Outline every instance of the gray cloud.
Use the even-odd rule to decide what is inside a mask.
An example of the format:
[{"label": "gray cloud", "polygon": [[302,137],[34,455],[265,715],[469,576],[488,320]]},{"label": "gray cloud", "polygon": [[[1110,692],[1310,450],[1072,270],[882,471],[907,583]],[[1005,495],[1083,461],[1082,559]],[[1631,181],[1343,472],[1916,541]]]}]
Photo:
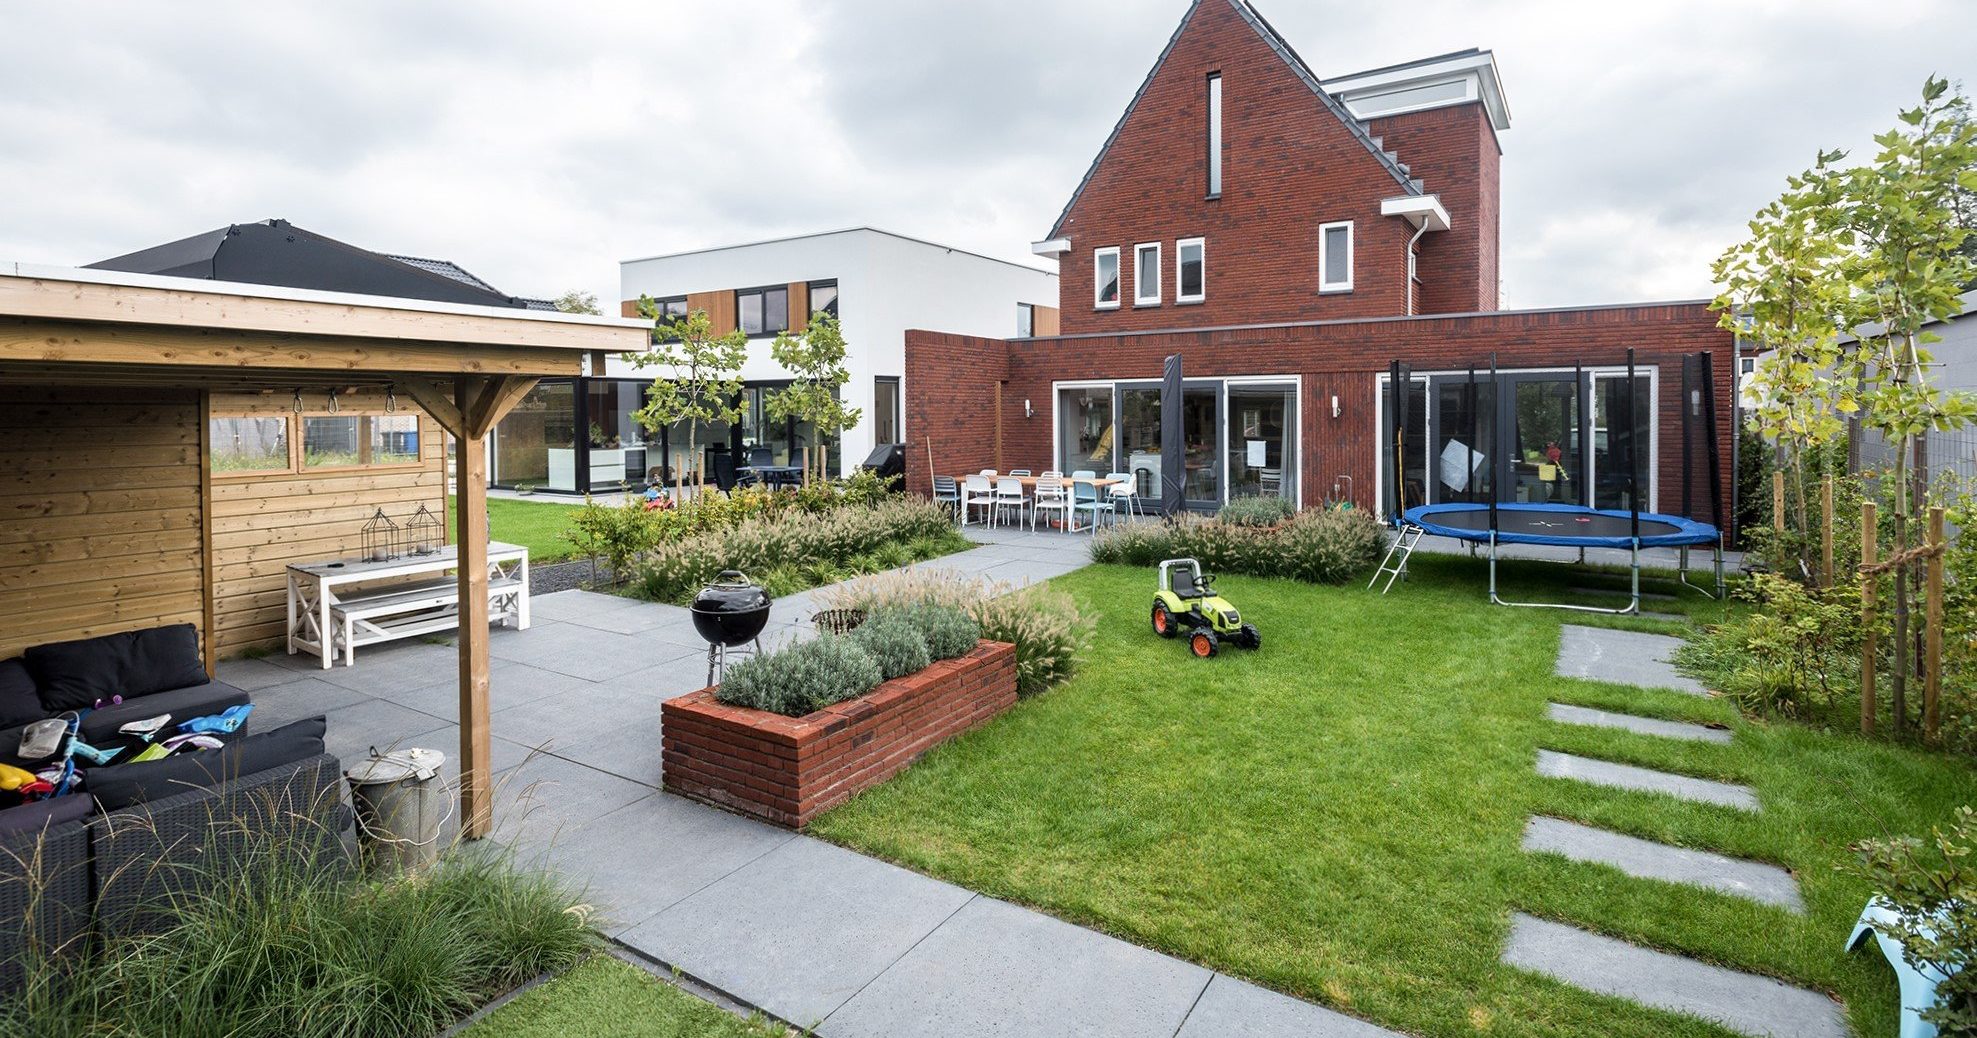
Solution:
[{"label": "gray cloud", "polygon": [[[279,216],[365,246],[449,256],[512,292],[550,294],[576,285],[614,297],[618,258],[865,222],[1016,259],[1046,230],[1186,7],[1181,0],[951,4],[888,0],[595,3],[213,2],[194,7],[81,1],[0,8],[0,198],[0,257],[75,264],[236,221]],[[1516,122],[1504,135],[1504,285],[1508,305],[1537,306],[1708,294],[1708,261],[1741,231],[1743,220],[1821,147],[1866,147],[1932,71],[1964,78],[1977,11],[1957,0],[1625,4],[1431,1],[1404,6],[1262,0],[1263,10],[1324,76],[1474,45],[1496,49]]]}]

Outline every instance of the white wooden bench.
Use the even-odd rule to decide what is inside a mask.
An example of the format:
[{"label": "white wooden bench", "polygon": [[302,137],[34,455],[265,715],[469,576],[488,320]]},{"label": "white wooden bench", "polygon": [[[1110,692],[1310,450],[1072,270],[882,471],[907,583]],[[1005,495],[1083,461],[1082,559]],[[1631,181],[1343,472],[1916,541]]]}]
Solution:
[{"label": "white wooden bench", "polygon": [[[288,652],[315,652],[327,670],[341,653],[346,666],[353,666],[356,647],[457,629],[459,616],[457,581],[449,574],[456,568],[453,548],[432,555],[383,561],[333,560],[288,567]],[[529,627],[528,550],[515,545],[489,543],[489,619],[521,630]]]}]

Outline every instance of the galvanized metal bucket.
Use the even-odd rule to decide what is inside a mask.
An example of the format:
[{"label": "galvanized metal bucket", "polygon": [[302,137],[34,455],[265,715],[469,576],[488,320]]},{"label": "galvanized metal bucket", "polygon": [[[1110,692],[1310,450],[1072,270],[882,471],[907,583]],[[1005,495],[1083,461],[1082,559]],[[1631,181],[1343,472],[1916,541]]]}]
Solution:
[{"label": "galvanized metal bucket", "polygon": [[417,748],[381,753],[373,746],[368,759],[344,772],[351,789],[362,851],[367,866],[402,871],[423,868],[438,858],[441,829],[450,814],[453,801],[439,775],[446,758],[441,751]]}]

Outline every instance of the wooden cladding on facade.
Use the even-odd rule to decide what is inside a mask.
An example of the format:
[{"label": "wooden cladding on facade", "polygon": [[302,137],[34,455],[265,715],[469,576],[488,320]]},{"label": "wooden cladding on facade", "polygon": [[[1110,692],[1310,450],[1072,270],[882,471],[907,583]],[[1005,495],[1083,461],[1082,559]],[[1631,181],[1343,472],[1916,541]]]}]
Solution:
[{"label": "wooden cladding on facade", "polygon": [[1037,305],[1032,308],[1032,335],[1036,337],[1061,335],[1061,321],[1060,310],[1056,307]]},{"label": "wooden cladding on facade", "polygon": [[687,298],[688,313],[705,310],[712,325],[711,331],[715,336],[724,335],[734,330],[738,323],[735,294],[732,290],[695,293],[690,293]]},{"label": "wooden cladding on facade", "polygon": [[810,288],[808,282],[790,282],[788,286],[788,315],[787,328],[793,334],[800,334],[806,331],[811,310],[810,301]]},{"label": "wooden cladding on facade", "polygon": [[[442,520],[446,516],[445,437],[438,424],[401,396],[396,413],[419,420],[419,461],[407,464],[312,468],[296,466],[294,471],[235,476],[222,473],[211,479],[214,639],[219,656],[229,656],[249,647],[278,645],[285,636],[286,568],[289,563],[358,555],[362,548],[362,527],[380,508],[400,527],[423,505]],[[215,394],[211,397],[212,416],[290,417],[292,399],[281,394]],[[335,416],[328,415],[314,393],[305,418],[383,415],[387,400],[381,392],[344,395]],[[300,452],[299,434],[291,432],[291,448]]]},{"label": "wooden cladding on facade", "polygon": [[55,388],[0,386],[0,659],[35,645],[181,622],[204,624],[204,583],[202,467],[204,452],[197,392],[122,388]]}]

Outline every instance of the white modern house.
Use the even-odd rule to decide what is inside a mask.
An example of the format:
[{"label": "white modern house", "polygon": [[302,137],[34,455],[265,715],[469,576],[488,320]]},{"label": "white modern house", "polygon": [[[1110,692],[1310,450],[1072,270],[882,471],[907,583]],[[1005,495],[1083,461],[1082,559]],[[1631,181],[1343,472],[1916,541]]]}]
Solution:
[{"label": "white modern house", "polygon": [[[718,334],[739,328],[750,337],[749,356],[743,369],[745,417],[737,423],[683,423],[651,433],[631,418],[659,370],[637,368],[625,355],[593,358],[586,377],[543,383],[496,429],[490,478],[498,486],[578,493],[639,486],[653,478],[670,479],[692,448],[722,454],[733,464],[799,464],[817,435],[806,423],[771,418],[765,397],[792,377],[771,357],[770,346],[778,332],[804,330],[812,314],[829,311],[838,317],[848,350],[845,401],[862,412],[862,420],[836,443],[825,437],[833,473],[848,474],[880,444],[904,442],[904,332],[924,327],[996,338],[1057,332],[1057,275],[1052,271],[876,229],[863,227],[626,260],[621,263],[621,312],[634,316],[640,296],[651,296],[669,316],[705,310]],[[712,478],[721,463],[708,456],[706,470]]]}]

